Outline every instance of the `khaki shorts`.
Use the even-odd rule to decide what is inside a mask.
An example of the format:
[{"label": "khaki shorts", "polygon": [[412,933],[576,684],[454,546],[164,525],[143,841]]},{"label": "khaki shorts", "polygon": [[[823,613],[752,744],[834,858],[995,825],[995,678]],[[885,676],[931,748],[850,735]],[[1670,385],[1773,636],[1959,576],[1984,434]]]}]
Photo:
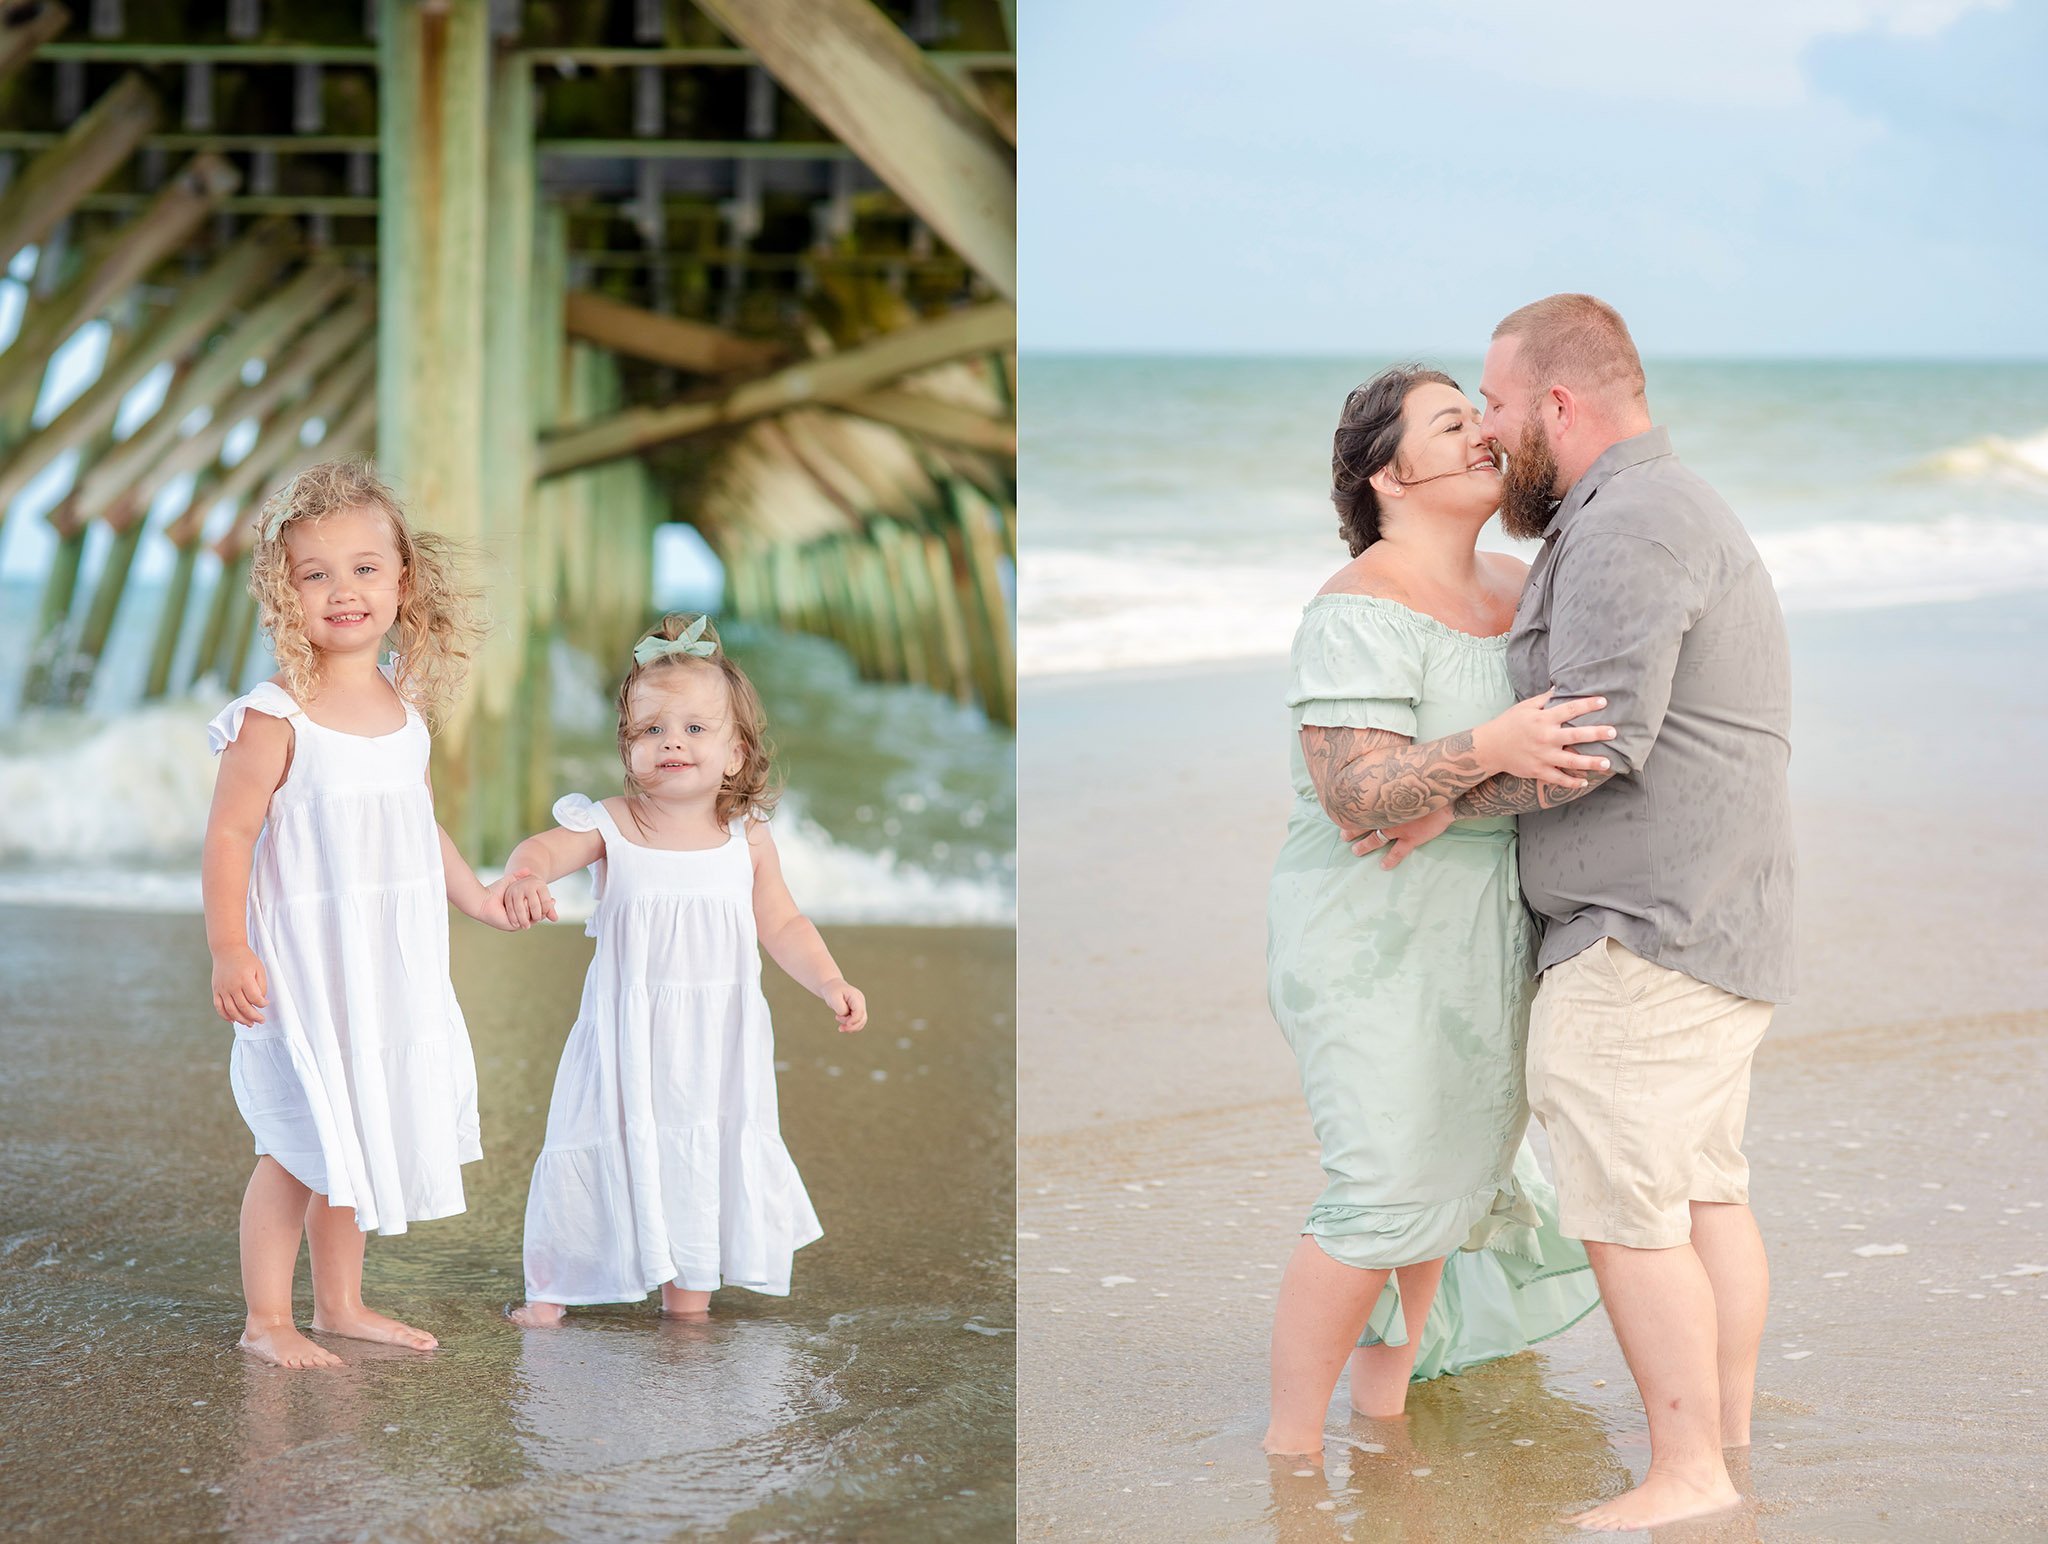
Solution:
[{"label": "khaki shorts", "polygon": [[1532,1009],[1528,1050],[1528,1099],[1548,1138],[1555,1166],[1561,1231],[1569,1237],[1648,1249],[1675,1247],[1691,1239],[1689,1202],[1747,1203],[1749,1166],[1741,1150],[1753,1055],[1773,1015],[1771,1003],[1749,1000],[1639,957],[1609,937],[1543,972]]}]

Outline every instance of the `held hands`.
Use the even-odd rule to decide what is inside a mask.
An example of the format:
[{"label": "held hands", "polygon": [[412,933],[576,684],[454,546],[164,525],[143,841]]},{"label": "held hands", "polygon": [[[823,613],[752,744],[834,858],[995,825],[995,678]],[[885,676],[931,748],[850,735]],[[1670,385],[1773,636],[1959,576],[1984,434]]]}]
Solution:
[{"label": "held hands", "polygon": [[529,870],[522,869],[500,881],[504,885],[502,900],[510,928],[517,931],[543,921],[559,921],[557,905],[547,885]]},{"label": "held hands", "polygon": [[521,931],[543,920],[558,920],[557,906],[546,884],[529,869],[522,869],[502,876],[485,890],[485,902],[478,919],[505,931]]},{"label": "held hands", "polygon": [[1505,775],[1573,789],[1586,786],[1580,772],[1609,770],[1608,759],[1575,754],[1568,746],[1613,739],[1617,731],[1608,725],[1569,726],[1566,720],[1605,708],[1606,698],[1581,698],[1553,703],[1552,691],[1524,700],[1474,731],[1475,748],[1482,759]]},{"label": "held hands", "polygon": [[840,1033],[857,1033],[867,1025],[868,1017],[864,994],[840,977],[836,977],[822,984],[818,992],[826,1004],[835,1012]]},{"label": "held hands", "polygon": [[1384,848],[1385,852],[1380,867],[1391,871],[1422,845],[1440,835],[1455,822],[1454,806],[1447,806],[1415,821],[1364,831],[1345,830],[1342,834],[1356,855],[1364,857]]},{"label": "held hands", "polygon": [[240,1025],[253,1026],[263,1023],[261,1009],[267,1006],[267,976],[261,963],[251,949],[246,944],[227,947],[215,952],[212,975],[212,992],[215,1009],[223,1019]]}]

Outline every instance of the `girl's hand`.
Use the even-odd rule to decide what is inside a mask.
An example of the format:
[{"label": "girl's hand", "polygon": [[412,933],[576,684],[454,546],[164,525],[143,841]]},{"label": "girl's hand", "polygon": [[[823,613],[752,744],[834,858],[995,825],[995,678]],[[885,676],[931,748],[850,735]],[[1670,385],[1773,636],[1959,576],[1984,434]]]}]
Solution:
[{"label": "girl's hand", "polygon": [[856,1033],[865,1027],[868,1017],[864,994],[841,978],[836,977],[822,984],[819,995],[837,1016],[839,1032]]},{"label": "girl's hand", "polygon": [[510,930],[520,930],[544,921],[558,921],[558,907],[547,885],[529,870],[523,869],[500,879],[492,888],[497,894]]},{"label": "girl's hand", "polygon": [[263,1023],[260,1009],[267,1006],[267,975],[253,951],[246,944],[228,946],[214,952],[212,982],[213,1003],[217,1012],[223,1019],[240,1025],[253,1026]]},{"label": "girl's hand", "polygon": [[1342,833],[1356,855],[1364,857],[1384,848],[1385,854],[1380,865],[1385,871],[1396,867],[1422,845],[1440,835],[1455,822],[1454,806],[1448,806],[1414,821],[1362,832],[1348,831]]},{"label": "girl's hand", "polygon": [[1566,720],[1606,707],[1606,698],[1581,698],[1553,704],[1548,692],[1521,702],[1474,731],[1474,742],[1481,759],[1505,775],[1568,788],[1584,787],[1580,772],[1609,770],[1607,759],[1576,754],[1568,746],[1614,738],[1616,731],[1610,725],[1569,726]]}]

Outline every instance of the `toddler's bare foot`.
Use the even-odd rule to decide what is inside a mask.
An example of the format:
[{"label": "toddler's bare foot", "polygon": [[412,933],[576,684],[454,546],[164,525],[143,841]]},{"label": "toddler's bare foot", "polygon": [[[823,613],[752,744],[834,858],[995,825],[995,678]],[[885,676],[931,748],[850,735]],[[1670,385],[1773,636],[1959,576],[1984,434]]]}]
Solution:
[{"label": "toddler's bare foot", "polygon": [[1724,1474],[1710,1483],[1652,1471],[1637,1488],[1571,1519],[1579,1528],[1590,1531],[1626,1531],[1650,1529],[1731,1509],[1742,1505],[1742,1498]]},{"label": "toddler's bare foot", "polygon": [[342,1359],[311,1341],[293,1325],[247,1325],[238,1342],[239,1347],[276,1366],[292,1369],[341,1366]]},{"label": "toddler's bare foot", "polygon": [[708,1319],[711,1293],[707,1291],[688,1291],[669,1283],[662,1286],[662,1312],[667,1316],[685,1319],[699,1320]]},{"label": "toddler's bare foot", "polygon": [[422,1351],[436,1348],[439,1341],[432,1335],[358,1305],[348,1309],[331,1311],[320,1309],[317,1304],[311,1327],[321,1332],[352,1338],[392,1344]]},{"label": "toddler's bare foot", "polygon": [[514,1324],[529,1328],[552,1328],[561,1325],[565,1317],[565,1309],[563,1305],[544,1302],[531,1301],[517,1307],[508,1307],[507,1316]]}]

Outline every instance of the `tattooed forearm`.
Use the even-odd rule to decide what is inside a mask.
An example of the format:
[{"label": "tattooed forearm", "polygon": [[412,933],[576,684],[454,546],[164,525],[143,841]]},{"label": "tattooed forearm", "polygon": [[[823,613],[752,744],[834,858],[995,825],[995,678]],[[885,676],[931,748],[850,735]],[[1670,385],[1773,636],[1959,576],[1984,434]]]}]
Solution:
[{"label": "tattooed forearm", "polygon": [[1467,731],[1419,745],[1392,731],[1338,727],[1303,726],[1301,740],[1306,764],[1324,810],[1343,828],[1355,830],[1403,823],[1436,812],[1487,776],[1475,752],[1473,732]]},{"label": "tattooed forearm", "polygon": [[1487,779],[1459,795],[1454,802],[1454,814],[1460,819],[1519,814],[1556,807],[1582,797],[1614,775],[1611,770],[1584,772],[1585,786],[1574,788],[1562,787],[1532,779],[1499,774]]}]

